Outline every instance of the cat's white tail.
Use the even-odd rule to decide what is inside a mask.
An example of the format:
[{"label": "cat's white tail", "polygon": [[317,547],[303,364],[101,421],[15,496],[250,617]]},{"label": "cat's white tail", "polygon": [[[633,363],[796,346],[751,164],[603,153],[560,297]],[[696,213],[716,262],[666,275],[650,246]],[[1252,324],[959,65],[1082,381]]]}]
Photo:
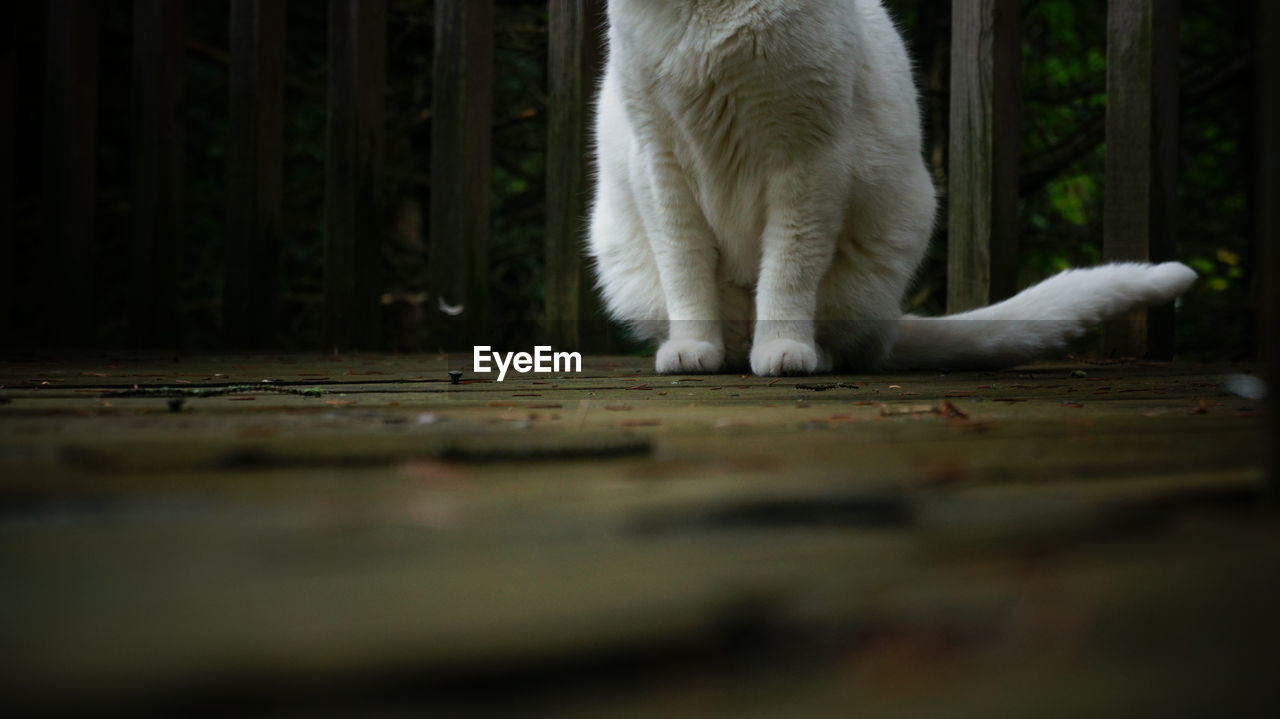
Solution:
[{"label": "cat's white tail", "polygon": [[1134,309],[1168,302],[1189,288],[1198,275],[1182,263],[1168,262],[1160,264],[1124,263],[1064,271],[1000,303],[966,313],[934,318],[906,316],[902,319],[899,334],[886,365],[898,369],[930,369],[998,368],[1016,365],[1062,347],[1070,340],[1081,336],[1091,325]]}]

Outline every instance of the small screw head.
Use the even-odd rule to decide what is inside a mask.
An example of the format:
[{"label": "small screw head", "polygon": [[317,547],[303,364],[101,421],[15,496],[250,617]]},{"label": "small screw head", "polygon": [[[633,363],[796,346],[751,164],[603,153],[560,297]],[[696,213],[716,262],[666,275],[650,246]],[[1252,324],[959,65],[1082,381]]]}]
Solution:
[{"label": "small screw head", "polygon": [[460,384],[460,380],[462,376],[463,372],[459,370],[452,370],[447,373],[450,379],[450,385],[456,385]]}]

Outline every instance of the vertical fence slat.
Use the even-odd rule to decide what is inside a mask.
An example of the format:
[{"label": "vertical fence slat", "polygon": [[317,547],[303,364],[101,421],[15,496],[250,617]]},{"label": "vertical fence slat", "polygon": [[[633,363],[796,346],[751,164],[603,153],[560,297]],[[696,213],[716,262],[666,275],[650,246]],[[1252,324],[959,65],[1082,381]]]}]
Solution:
[{"label": "vertical fence slat", "polygon": [[21,15],[13,15],[0,31],[0,347],[12,343],[16,332],[16,296],[14,263],[16,254],[14,213],[15,209],[14,184],[16,158],[15,131],[17,87],[17,62],[16,29]]},{"label": "vertical fence slat", "polygon": [[[432,129],[432,155],[429,252],[430,308],[435,346],[451,350],[473,343],[474,339],[483,336],[488,308],[488,261],[493,83],[493,0],[436,0]],[[439,301],[452,306],[463,305],[462,315],[452,319],[437,310]]]},{"label": "vertical fence slat", "polygon": [[[1108,261],[1166,261],[1174,257],[1177,166],[1178,100],[1178,38],[1179,0],[1109,0],[1108,16],[1106,153],[1103,257]],[[1104,338],[1107,352],[1123,356],[1145,356],[1161,359],[1173,358],[1174,347],[1172,306],[1137,311],[1106,324]]]},{"label": "vertical fence slat", "polygon": [[99,22],[99,3],[80,0],[48,0],[43,177],[42,181],[44,236],[44,282],[49,298],[43,324],[44,339],[66,345],[91,343],[93,261],[96,209],[96,176]]},{"label": "vertical fence slat", "polygon": [[386,67],[386,0],[330,0],[330,29],[326,186],[326,218],[325,273],[327,335],[335,348],[376,349],[379,337],[379,281],[384,228],[382,186]]},{"label": "vertical fence slat", "polygon": [[948,196],[948,312],[964,311],[1010,296],[1015,290],[1018,223],[1018,175],[1020,84],[1020,0],[954,0],[952,14],[952,60]]},{"label": "vertical fence slat", "polygon": [[129,286],[130,337],[135,346],[172,346],[177,344],[180,270],[183,241],[182,203],[184,152],[184,124],[181,117],[185,51],[185,0],[134,0],[134,22],[132,123],[132,210],[133,232],[130,245]]},{"label": "vertical fence slat", "polygon": [[272,345],[275,337],[279,285],[280,241],[282,222],[283,100],[286,24],[286,0],[232,0],[230,12],[230,138],[228,164],[227,251],[225,274],[224,313],[227,343],[237,347],[262,347]]},{"label": "vertical fence slat", "polygon": [[583,266],[584,246],[591,160],[589,139],[591,110],[598,78],[602,68],[606,3],[601,0],[551,0],[549,8],[548,127],[545,278],[547,339],[552,346],[572,349],[587,348],[583,343],[599,344],[592,330],[596,298]]},{"label": "vertical fence slat", "polygon": [[1259,270],[1263,278],[1263,303],[1259,342],[1266,359],[1269,393],[1270,496],[1273,503],[1280,503],[1280,206],[1276,200],[1280,195],[1280,48],[1276,43],[1280,35],[1280,5],[1273,0],[1258,0],[1258,96],[1257,135],[1259,158],[1257,171],[1255,235],[1263,261]]}]

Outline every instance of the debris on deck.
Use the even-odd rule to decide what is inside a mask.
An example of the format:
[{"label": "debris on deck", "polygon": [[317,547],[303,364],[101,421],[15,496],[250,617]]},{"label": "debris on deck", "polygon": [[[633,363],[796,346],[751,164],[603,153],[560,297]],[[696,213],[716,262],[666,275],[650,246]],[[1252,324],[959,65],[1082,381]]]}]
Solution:
[{"label": "debris on deck", "polygon": [[1244,365],[1042,364],[1008,371],[792,378],[653,376],[647,358],[588,358],[580,375],[529,374],[496,383],[440,358],[374,356],[167,358],[0,363],[0,638],[6,648],[5,696],[30,712],[107,711],[177,715],[197,708],[288,715],[341,707],[354,713],[441,712],[483,716],[617,715],[1118,716],[1261,716],[1279,708],[1272,678],[1280,637],[1274,618],[1280,595],[1280,538],[1258,501],[1267,449],[1260,402]]}]

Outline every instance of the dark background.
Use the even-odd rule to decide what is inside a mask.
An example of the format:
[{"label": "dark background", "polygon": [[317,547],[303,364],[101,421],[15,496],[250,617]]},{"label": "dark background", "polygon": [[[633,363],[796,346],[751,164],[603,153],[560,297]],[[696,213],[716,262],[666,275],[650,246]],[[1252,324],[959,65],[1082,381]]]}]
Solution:
[{"label": "dark background", "polygon": [[[1254,77],[1253,2],[1184,0],[1181,34],[1181,119],[1178,259],[1200,271],[1202,280],[1178,305],[1178,348],[1182,357],[1236,359],[1252,355],[1254,246],[1250,239]],[[1063,269],[1101,261],[1106,0],[1027,0],[1024,5],[1020,287]],[[499,0],[497,13],[490,293],[496,327],[515,344],[533,344],[541,317],[546,128],[546,1]],[[397,351],[436,350],[425,325],[432,81],[432,3],[428,0],[391,0],[389,15],[386,184],[388,201],[383,260],[382,349]],[[222,307],[228,128],[228,1],[191,0],[186,65],[186,204],[179,326],[173,328],[171,345],[190,350],[223,346]],[[327,2],[296,0],[288,4],[285,195],[278,344],[281,349],[316,349],[323,345],[323,223]],[[83,344],[104,347],[126,346],[129,207],[131,0],[103,0],[100,68],[97,229],[91,332]],[[50,299],[27,268],[41,261],[40,173],[44,63],[42,3],[30,3],[14,12],[18,91],[13,276],[15,295],[32,304]],[[928,137],[927,156],[939,189],[945,193],[950,0],[889,0],[915,60]],[[938,315],[945,301],[945,222],[940,222],[930,254],[905,309]],[[32,347],[41,335],[35,314],[18,307],[16,325],[4,344]]]}]

